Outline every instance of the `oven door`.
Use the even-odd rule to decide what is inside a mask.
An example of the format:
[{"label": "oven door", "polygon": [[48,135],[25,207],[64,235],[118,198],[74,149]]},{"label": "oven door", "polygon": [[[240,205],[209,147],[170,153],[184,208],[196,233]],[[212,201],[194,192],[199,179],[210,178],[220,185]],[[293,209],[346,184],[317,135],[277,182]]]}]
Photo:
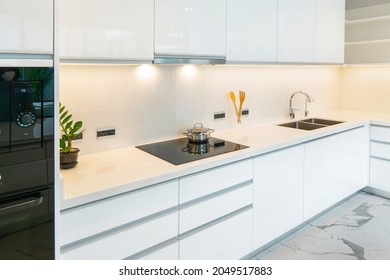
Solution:
[{"label": "oven door", "polygon": [[50,259],[54,259],[54,203],[53,188],[52,188],[0,200],[0,259],[8,260],[29,259],[36,259],[41,260]]}]

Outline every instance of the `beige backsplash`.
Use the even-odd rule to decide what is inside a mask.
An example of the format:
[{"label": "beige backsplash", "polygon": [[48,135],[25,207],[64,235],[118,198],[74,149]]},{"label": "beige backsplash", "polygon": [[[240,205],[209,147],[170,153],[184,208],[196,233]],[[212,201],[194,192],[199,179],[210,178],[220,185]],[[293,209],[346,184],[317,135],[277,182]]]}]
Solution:
[{"label": "beige backsplash", "polygon": [[[233,90],[238,97],[238,90],[246,90],[246,98],[243,108],[249,108],[250,115],[242,118],[242,125],[286,118],[287,114],[288,99],[293,92],[301,90],[311,95],[316,102],[309,104],[309,112],[314,113],[340,108],[340,89],[343,69],[339,67],[323,66],[314,67],[306,66],[195,66],[191,65],[179,66],[145,65],[136,66],[118,65],[60,65],[60,101],[68,107],[74,114],[75,119],[83,119],[85,130],[83,140],[74,143],[84,154],[113,149],[180,136],[183,131],[197,122],[202,122],[205,126],[219,130],[234,127],[234,109],[229,97],[229,91]],[[96,140],[96,128],[116,127],[116,136]],[[213,112],[226,111],[225,120],[213,120]],[[298,96],[294,102],[296,106],[303,109],[304,99]]]}]

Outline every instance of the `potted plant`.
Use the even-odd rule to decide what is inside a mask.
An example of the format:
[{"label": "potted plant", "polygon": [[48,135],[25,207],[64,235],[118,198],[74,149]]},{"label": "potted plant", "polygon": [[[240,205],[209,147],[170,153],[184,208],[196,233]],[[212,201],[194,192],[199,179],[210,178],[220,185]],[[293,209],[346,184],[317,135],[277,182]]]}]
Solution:
[{"label": "potted plant", "polygon": [[59,105],[59,111],[60,115],[59,122],[61,130],[60,147],[60,168],[65,169],[72,168],[77,165],[78,161],[77,162],[78,157],[79,149],[72,146],[72,141],[80,135],[84,130],[80,131],[83,125],[82,121],[78,121],[74,122],[72,119],[72,114],[69,114],[65,107],[60,104]]}]

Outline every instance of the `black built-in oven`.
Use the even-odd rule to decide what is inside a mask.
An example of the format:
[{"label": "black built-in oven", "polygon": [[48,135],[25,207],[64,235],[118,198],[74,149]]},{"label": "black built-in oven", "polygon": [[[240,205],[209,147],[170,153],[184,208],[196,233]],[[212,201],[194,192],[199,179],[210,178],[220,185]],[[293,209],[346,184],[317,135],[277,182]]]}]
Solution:
[{"label": "black built-in oven", "polygon": [[54,254],[54,71],[52,67],[0,67],[0,259],[54,259]]}]

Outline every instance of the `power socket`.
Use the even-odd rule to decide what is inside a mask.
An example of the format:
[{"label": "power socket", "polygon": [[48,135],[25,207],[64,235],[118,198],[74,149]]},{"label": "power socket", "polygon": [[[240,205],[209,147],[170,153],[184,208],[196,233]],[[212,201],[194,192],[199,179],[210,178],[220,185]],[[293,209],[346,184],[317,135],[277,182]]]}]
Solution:
[{"label": "power socket", "polygon": [[105,137],[110,136],[114,136],[116,132],[115,129],[116,128],[111,127],[109,128],[98,128],[97,131],[97,138]]},{"label": "power socket", "polygon": [[225,117],[225,112],[223,111],[219,112],[215,112],[214,115],[214,120],[220,119],[224,119]]},{"label": "power socket", "polygon": [[249,114],[249,109],[242,109],[242,111],[241,115],[244,116],[248,116]]}]

